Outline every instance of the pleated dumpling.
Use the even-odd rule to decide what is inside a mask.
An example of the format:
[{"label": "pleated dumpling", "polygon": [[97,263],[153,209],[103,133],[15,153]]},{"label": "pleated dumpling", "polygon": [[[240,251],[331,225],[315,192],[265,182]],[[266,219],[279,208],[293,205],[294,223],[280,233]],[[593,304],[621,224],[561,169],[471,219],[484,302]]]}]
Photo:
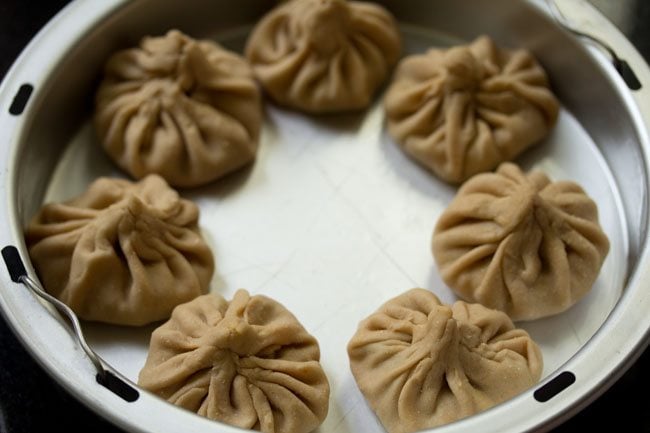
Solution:
[{"label": "pleated dumpling", "polygon": [[506,400],[533,386],[541,377],[543,362],[539,348],[524,330],[516,329],[506,314],[480,306],[459,301],[450,306],[442,305],[434,294],[424,289],[413,289],[388,301],[377,311],[361,322],[348,347],[351,370],[360,389],[383,425],[389,433],[408,433],[438,426],[472,415]]},{"label": "pleated dumpling", "polygon": [[153,173],[162,176],[169,184],[180,187],[196,187],[215,180],[251,162],[256,155],[262,119],[261,96],[249,65],[242,57],[223,48],[211,41],[197,41],[177,31],[171,31],[161,37],[144,37],[138,47],[117,52],[107,61],[103,80],[97,93],[94,121],[98,136],[105,151],[120,167],[137,179]]},{"label": "pleated dumpling", "polygon": [[261,295],[251,296],[244,290],[238,290],[230,303],[217,294],[204,295],[175,309],[170,320],[153,332],[147,361],[139,376],[139,385],[174,404],[209,418],[246,429],[253,429],[266,433],[309,433],[321,424],[328,412],[329,384],[319,362],[320,353],[317,342],[285,307],[270,298]]},{"label": "pleated dumpling", "polygon": [[514,320],[530,320],[559,313],[569,308],[590,290],[609,251],[609,241],[599,224],[597,206],[578,184],[568,181],[552,182],[544,173],[537,171],[526,174],[513,163],[503,163],[496,172],[476,175],[463,184],[457,195],[438,220],[433,237],[433,253],[443,280],[464,299],[504,311]]},{"label": "pleated dumpling", "polygon": [[119,179],[101,178],[92,183],[83,194],[65,203],[46,204],[26,228],[26,239],[31,260],[46,291],[68,305],[82,319],[122,325],[141,325],[169,318],[174,307],[206,292],[214,270],[214,259],[198,228],[199,209],[194,203],[183,199],[158,176],[151,175],[136,183]]},{"label": "pleated dumpling", "polygon": [[527,50],[509,50],[498,48],[490,38],[482,36],[469,45],[443,49],[432,49],[424,54],[408,56],[400,62],[384,101],[389,132],[408,154],[445,181],[453,183],[460,183],[475,174],[495,169],[499,163],[512,160],[527,148],[543,139],[555,124],[560,104],[549,88],[547,74]]},{"label": "pleated dumpling", "polygon": [[338,112],[362,109],[369,105],[375,92],[384,81],[400,55],[401,47],[400,35],[395,21],[391,14],[381,6],[372,3],[341,0],[293,0],[284,3],[274,9],[263,18],[254,29],[247,42],[246,55],[252,65],[255,74],[270,97],[281,105],[312,113]]}]

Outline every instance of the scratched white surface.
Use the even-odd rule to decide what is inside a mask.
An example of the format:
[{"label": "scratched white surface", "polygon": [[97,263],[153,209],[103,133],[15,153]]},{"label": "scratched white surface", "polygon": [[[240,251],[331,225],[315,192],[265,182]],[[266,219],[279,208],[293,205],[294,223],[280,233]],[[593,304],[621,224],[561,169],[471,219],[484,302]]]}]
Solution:
[{"label": "scratched white surface", "polygon": [[[201,226],[214,252],[218,268],[210,289],[228,298],[240,287],[275,298],[289,308],[319,341],[323,367],[329,377],[331,388],[330,412],[319,432],[371,433],[384,431],[366,404],[349,371],[346,346],[359,321],[378,308],[381,303],[412,287],[427,287],[448,303],[456,298],[440,280],[430,252],[430,238],[436,220],[456,191],[407,158],[385,132],[382,105],[378,102],[365,113],[355,115],[315,118],[269,106],[256,164],[216,183],[193,191],[182,191],[183,195],[198,202],[201,209]],[[599,205],[601,222],[611,241],[611,249],[600,276],[590,294],[565,314],[521,325],[539,342],[545,359],[545,377],[576,353],[603,323],[620,295],[626,270],[626,230],[617,191],[605,163],[592,140],[568,112],[562,111],[557,127],[548,139],[518,160],[525,168],[540,167],[556,179],[570,179],[581,183]],[[52,180],[46,201],[60,201],[80,193],[99,175],[122,176],[100,151],[89,122],[79,131],[62,158]],[[154,327],[130,328],[85,323],[84,328],[91,346],[110,364],[135,382],[144,363],[149,336]],[[408,51],[422,51],[423,47],[443,42],[438,35],[404,29]]]}]

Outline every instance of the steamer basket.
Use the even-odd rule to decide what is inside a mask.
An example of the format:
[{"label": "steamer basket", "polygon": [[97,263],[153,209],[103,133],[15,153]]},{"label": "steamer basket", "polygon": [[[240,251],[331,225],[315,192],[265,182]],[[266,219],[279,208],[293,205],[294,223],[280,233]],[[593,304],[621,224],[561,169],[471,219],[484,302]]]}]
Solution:
[{"label": "steamer basket", "polygon": [[[344,348],[359,322],[386,300],[414,286],[427,287],[448,302],[455,298],[439,279],[428,247],[434,222],[456,191],[438,180],[404,156],[384,131],[380,97],[367,112],[348,116],[311,117],[267,105],[260,154],[254,166],[206,187],[182,192],[201,206],[201,225],[217,256],[217,274],[210,289],[229,298],[239,286],[274,297],[291,309],[321,344],[322,362],[332,387],[329,415],[319,432],[383,432],[355,385]],[[272,4],[263,0],[218,1],[214,0],[109,0],[98,2],[74,0],[37,35],[10,70],[0,88],[0,168],[0,216],[6,222],[0,230],[0,241],[8,272],[0,272],[0,308],[17,335],[46,370],[68,390],[96,412],[129,432],[236,432],[242,430],[208,420],[178,408],[140,389],[134,383],[144,362],[151,326],[135,329],[88,323],[80,325],[90,347],[102,358],[92,360],[57,310],[25,287],[37,281],[22,236],[24,226],[45,201],[62,200],[80,193],[98,175],[124,176],[102,153],[91,128],[92,101],[103,63],[114,50],[135,45],[140,38],[178,28],[196,38],[211,38],[240,52],[251,27]],[[548,139],[518,159],[525,168],[540,167],[556,178],[577,180],[598,203],[601,221],[613,246],[592,292],[564,315],[522,324],[541,345],[546,365],[541,384],[485,412],[435,430],[439,432],[490,432],[547,431],[584,407],[615,381],[646,347],[650,333],[650,297],[646,293],[650,272],[647,239],[648,160],[650,115],[650,95],[647,87],[634,90],[634,77],[626,83],[605,52],[562,29],[552,18],[546,3],[534,0],[449,1],[383,0],[400,22],[406,52],[421,52],[429,46],[467,41],[486,33],[505,46],[529,48],[543,64],[564,107],[557,127]],[[628,65],[642,85],[650,83],[650,69],[628,41],[602,15],[582,0],[559,2],[573,25],[606,41]],[[20,278],[23,262],[31,279]]]}]

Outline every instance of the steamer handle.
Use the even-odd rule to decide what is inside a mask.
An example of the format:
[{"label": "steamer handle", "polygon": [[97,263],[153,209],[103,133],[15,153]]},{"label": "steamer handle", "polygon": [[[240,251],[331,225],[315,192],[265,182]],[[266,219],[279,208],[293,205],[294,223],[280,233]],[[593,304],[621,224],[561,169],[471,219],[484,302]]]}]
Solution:
[{"label": "steamer handle", "polygon": [[556,23],[569,32],[579,37],[587,40],[595,44],[608,53],[611,59],[613,66],[622,78],[630,90],[636,91],[641,89],[642,85],[637,76],[626,60],[622,59],[609,44],[594,36],[583,31],[577,29],[570,24],[566,17],[559,8],[554,0],[545,0]]},{"label": "steamer handle", "polygon": [[34,294],[52,306],[62,315],[67,318],[77,341],[94,366],[97,372],[96,377],[97,382],[113,392],[128,402],[132,402],[138,399],[139,395],[138,391],[129,385],[106,368],[102,360],[90,347],[84,337],[79,320],[75,313],[65,304],[56,298],[47,293],[37,281],[29,276],[18,251],[16,247],[12,246],[7,246],[2,249],[2,256],[4,260],[10,276],[13,282],[22,284],[26,287]]}]

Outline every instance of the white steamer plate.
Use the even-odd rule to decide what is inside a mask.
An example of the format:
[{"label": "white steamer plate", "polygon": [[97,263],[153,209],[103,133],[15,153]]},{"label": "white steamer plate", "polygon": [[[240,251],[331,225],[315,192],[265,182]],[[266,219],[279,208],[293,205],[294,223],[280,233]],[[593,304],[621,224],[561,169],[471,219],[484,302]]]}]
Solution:
[{"label": "white steamer plate", "polygon": [[[456,298],[440,279],[431,256],[430,243],[434,223],[457,190],[439,180],[405,156],[385,131],[380,97],[366,112],[343,116],[313,117],[267,105],[259,155],[254,165],[211,185],[181,193],[200,204],[202,229],[215,254],[217,269],[210,289],[229,299],[240,286],[282,302],[319,341],[322,362],[331,384],[330,412],[319,432],[372,433],[384,431],[357,388],[348,366],[346,347],[359,322],[387,300],[412,287],[429,288],[446,303]],[[603,53],[574,40],[553,23],[544,4],[536,1],[495,0],[488,5],[470,1],[383,1],[399,19],[406,53],[422,52],[429,46],[463,43],[484,31],[509,46],[527,46],[541,59],[564,106],[551,136],[517,160],[526,168],[541,168],[554,178],[578,181],[598,203],[601,223],[611,242],[611,249],[592,291],[568,312],[542,320],[518,323],[541,345],[545,364],[542,383],[517,397],[480,414],[440,428],[436,432],[508,432],[550,429],[586,405],[621,375],[646,346],[650,324],[650,299],[645,292],[648,276],[646,199],[648,190],[647,159],[650,99],[646,88],[631,92]],[[252,24],[268,5],[261,1],[244,0],[235,12],[226,1],[186,0],[183,4],[150,0],[93,2],[77,0],[71,3],[40,32],[16,62],[0,88],[1,106],[8,107],[23,83],[35,87],[21,115],[0,112],[0,195],[0,215],[9,223],[0,229],[0,246],[16,246],[31,275],[35,278],[21,234],[25,224],[43,202],[64,200],[81,193],[97,176],[124,176],[101,151],[90,122],[92,93],[103,61],[113,50],[135,44],[142,35],[177,27],[197,38],[211,38],[240,52]],[[148,432],[236,432],[242,430],[201,418],[139,389],[139,398],[129,403],[95,381],[95,370],[60,316],[3,271],[0,275],[0,307],[7,320],[31,353],[64,387],[99,414],[126,430]],[[112,371],[134,384],[145,361],[150,334],[154,327],[130,328],[83,322],[85,338]],[[628,62],[642,83],[650,83],[650,70],[628,41],[592,7],[581,1],[564,2],[565,14],[582,17],[575,25],[599,34]],[[558,388],[542,403],[539,389]],[[578,78],[597,80],[587,87]],[[434,18],[421,10],[437,11]],[[602,97],[608,104],[593,104]]]}]

